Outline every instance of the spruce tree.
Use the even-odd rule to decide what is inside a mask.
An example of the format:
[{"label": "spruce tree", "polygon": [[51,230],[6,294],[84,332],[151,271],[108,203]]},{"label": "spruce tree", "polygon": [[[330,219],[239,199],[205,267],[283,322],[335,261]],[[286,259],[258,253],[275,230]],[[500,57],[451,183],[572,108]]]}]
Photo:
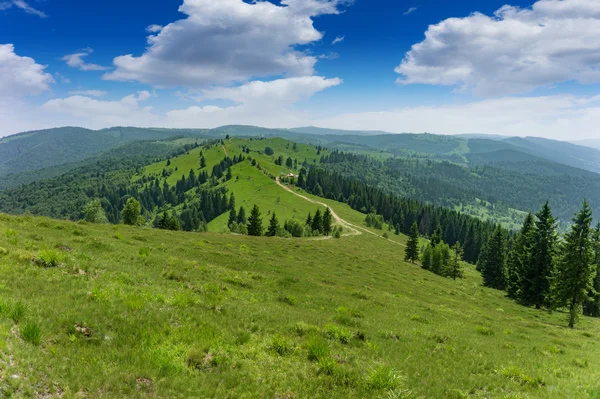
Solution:
[{"label": "spruce tree", "polygon": [[452,251],[452,256],[447,266],[444,274],[449,277],[455,280],[463,277],[463,272],[462,263],[463,251],[459,241],[453,246]]},{"label": "spruce tree", "polygon": [[248,235],[253,236],[262,236],[263,232],[262,220],[260,211],[256,203],[251,211],[248,221],[247,231],[248,229]]},{"label": "spruce tree", "polygon": [[443,240],[443,233],[442,226],[439,224],[438,224],[435,231],[432,235],[430,239],[432,247],[433,246],[435,246]]},{"label": "spruce tree", "polygon": [[234,225],[232,224],[237,222],[237,214],[235,208],[231,208],[230,213],[228,221],[228,226],[231,226]]},{"label": "spruce tree", "polygon": [[274,211],[273,213],[269,223],[269,227],[266,235],[270,237],[272,237],[276,236],[279,229],[279,223],[275,213]]},{"label": "spruce tree", "polygon": [[235,196],[233,192],[232,192],[230,197],[229,202],[228,208],[231,210],[235,210],[236,203],[235,198]]},{"label": "spruce tree", "polygon": [[418,227],[416,222],[414,222],[411,228],[411,233],[410,231],[409,239],[406,246],[405,255],[405,261],[410,261],[412,264],[419,260],[419,252],[418,248],[419,234]]},{"label": "spruce tree", "polygon": [[238,224],[242,225],[246,225],[247,222],[245,210],[243,206],[241,206],[238,212],[237,219]]},{"label": "spruce tree", "polygon": [[528,264],[531,257],[532,243],[534,231],[534,217],[530,212],[525,220],[518,236],[515,241],[512,249],[509,255],[507,266],[507,288],[508,296],[513,299],[519,298],[524,271]]},{"label": "spruce tree", "polygon": [[312,226],[312,217],[310,213],[309,212],[307,219],[305,223],[305,226]]},{"label": "spruce tree", "polygon": [[593,264],[596,271],[596,275],[594,279],[593,288],[590,292],[590,297],[593,298],[585,303],[584,308],[584,314],[588,316],[595,317],[600,317],[600,222],[599,222],[593,233],[593,242],[595,255]]},{"label": "spruce tree", "polygon": [[232,171],[230,166],[227,170],[226,178],[226,182],[227,181],[231,180],[233,176],[232,175]]},{"label": "spruce tree", "polygon": [[320,209],[317,209],[316,213],[312,219],[311,229],[314,231],[318,231],[321,235],[323,232],[323,219],[321,215]]},{"label": "spruce tree", "polygon": [[557,239],[556,228],[556,220],[553,216],[548,202],[546,202],[540,211],[536,216],[535,229],[532,240],[532,247],[530,259],[523,273],[523,279],[521,283],[521,293],[520,298],[523,304],[531,306],[534,305],[537,309],[548,305],[548,301],[551,277],[555,267],[555,256]]},{"label": "spruce tree", "polygon": [[323,218],[323,233],[327,236],[331,235],[332,229],[332,216],[330,208],[328,207],[325,212]]},{"label": "spruce tree", "polygon": [[553,275],[552,296],[553,306],[560,307],[567,307],[569,311],[569,327],[574,328],[583,304],[589,297],[589,293],[592,289],[596,271],[593,263],[594,257],[591,222],[592,222],[592,211],[588,203],[584,200],[581,211],[572,219],[573,223],[570,232],[566,234],[564,241],[561,246],[561,255],[556,267],[556,271]]},{"label": "spruce tree", "polygon": [[504,234],[500,226],[498,226],[488,241],[486,255],[482,265],[482,270],[484,285],[491,288],[502,290],[506,288],[506,246]]},{"label": "spruce tree", "polygon": [[200,168],[202,169],[206,167],[206,160],[204,156],[202,154],[200,161]]}]

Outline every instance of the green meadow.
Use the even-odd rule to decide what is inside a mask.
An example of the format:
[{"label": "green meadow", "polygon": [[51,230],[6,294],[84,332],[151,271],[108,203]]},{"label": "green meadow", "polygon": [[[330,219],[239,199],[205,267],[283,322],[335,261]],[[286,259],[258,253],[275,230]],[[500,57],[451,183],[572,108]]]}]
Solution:
[{"label": "green meadow", "polygon": [[[585,318],[575,331],[565,328],[566,315],[525,308],[505,299],[503,292],[482,288],[479,273],[469,268],[464,279],[455,281],[437,276],[403,261],[403,247],[368,233],[328,240],[259,238],[211,233],[168,232],[144,228],[66,222],[34,217],[0,215],[0,397],[133,398],[197,397],[236,398],[576,398],[599,397],[600,327],[597,320]],[[352,213],[342,207],[332,207],[344,218]]]}]

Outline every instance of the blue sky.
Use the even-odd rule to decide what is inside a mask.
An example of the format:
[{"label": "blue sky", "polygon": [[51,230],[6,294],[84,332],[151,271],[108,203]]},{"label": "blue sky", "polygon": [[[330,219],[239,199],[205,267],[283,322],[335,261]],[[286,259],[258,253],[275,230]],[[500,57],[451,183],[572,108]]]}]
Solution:
[{"label": "blue sky", "polygon": [[94,128],[122,125],[182,127],[213,127],[225,124],[252,124],[273,127],[308,125],[349,129],[373,129],[401,132],[466,133],[470,132],[544,136],[555,138],[595,138],[600,115],[597,95],[600,81],[600,2],[575,0],[504,1],[388,0],[287,0],[255,3],[241,0],[166,0],[158,2],[120,1],[85,2],[70,0],[0,0],[0,121],[0,136],[24,130],[72,124]]}]

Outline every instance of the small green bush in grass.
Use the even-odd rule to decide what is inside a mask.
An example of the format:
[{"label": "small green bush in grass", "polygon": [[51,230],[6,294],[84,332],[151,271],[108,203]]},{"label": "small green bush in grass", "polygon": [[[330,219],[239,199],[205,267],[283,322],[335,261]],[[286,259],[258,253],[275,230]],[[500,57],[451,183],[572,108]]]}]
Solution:
[{"label": "small green bush in grass", "polygon": [[40,345],[42,338],[42,331],[40,326],[37,322],[33,321],[29,321],[21,326],[20,331],[21,336],[25,341],[37,346]]},{"label": "small green bush in grass", "polygon": [[336,360],[331,357],[327,356],[327,357],[320,358],[318,361],[318,373],[321,374],[330,375],[334,374],[334,373],[338,366]]},{"label": "small green bush in grass", "polygon": [[475,329],[476,332],[482,335],[487,336],[491,336],[495,335],[494,331],[487,327],[483,326],[477,326]]},{"label": "small green bush in grass", "polygon": [[289,341],[285,338],[280,336],[275,336],[268,347],[268,349],[272,351],[281,356],[285,356],[292,353],[293,349]]},{"label": "small green bush in grass", "polygon": [[367,379],[366,384],[368,388],[375,390],[395,390],[401,387],[402,383],[402,378],[401,374],[392,368],[384,365],[379,365],[372,370]]},{"label": "small green bush in grass", "polygon": [[9,316],[13,321],[13,322],[17,324],[19,323],[24,319],[27,312],[27,308],[25,304],[23,303],[24,302],[18,301],[10,307]]},{"label": "small green bush in grass", "polygon": [[34,263],[40,266],[47,268],[51,268],[60,266],[65,260],[65,256],[57,250],[49,249],[47,250],[43,250],[39,252],[38,256],[34,258]]},{"label": "small green bush in grass", "polygon": [[317,361],[321,359],[329,356],[329,347],[326,342],[319,340],[311,340],[307,345],[308,356],[308,360],[313,361]]}]

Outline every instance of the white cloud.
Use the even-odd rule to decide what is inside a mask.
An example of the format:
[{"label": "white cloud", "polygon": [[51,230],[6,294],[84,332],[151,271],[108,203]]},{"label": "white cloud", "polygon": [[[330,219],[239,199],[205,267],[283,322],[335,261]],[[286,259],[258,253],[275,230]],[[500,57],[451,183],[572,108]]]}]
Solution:
[{"label": "white cloud", "polygon": [[46,66],[37,64],[33,58],[20,56],[15,53],[13,44],[0,44],[0,97],[17,97],[37,95],[49,89],[49,85],[54,82],[51,74],[45,72]]},{"label": "white cloud", "polygon": [[322,34],[314,28],[312,18],[319,15],[339,13],[338,6],[346,2],[342,0],[282,0],[280,6],[267,1],[249,3],[239,0],[185,0],[179,10],[188,16],[162,28],[158,34],[148,36],[148,48],[141,56],[125,55],[114,58],[115,71],[105,74],[104,78],[110,80],[137,81],[161,87],[168,86],[180,86],[199,87],[215,84],[229,84],[233,82],[242,82],[252,78],[279,76],[299,76],[312,75],[317,58],[299,50],[297,46],[308,44],[322,39]]},{"label": "white cloud", "polygon": [[332,41],[332,45],[334,45],[344,41],[345,40],[345,36],[338,36]]},{"label": "white cloud", "polygon": [[418,8],[416,7],[411,7],[402,14],[405,16],[411,14],[416,11],[417,11]]},{"label": "white cloud", "polygon": [[330,52],[326,54],[322,54],[318,56],[319,59],[328,60],[335,60],[339,58],[339,54],[334,52]]},{"label": "white cloud", "polygon": [[77,90],[73,91],[69,91],[69,95],[78,95],[83,96],[100,97],[104,96],[108,93],[106,91],[96,90]]},{"label": "white cloud", "polygon": [[62,114],[68,116],[73,120],[78,121],[77,125],[95,128],[122,125],[150,126],[156,123],[160,120],[156,115],[152,113],[152,107],[148,106],[144,107],[139,104],[149,98],[153,95],[147,91],[140,91],[137,95],[131,94],[117,101],[104,101],[95,99],[85,96],[77,95],[62,99],[54,99],[47,102],[42,106],[42,111],[51,114]]},{"label": "white cloud", "polygon": [[7,10],[13,7],[13,6],[18,8],[24,11],[29,14],[35,15],[41,18],[45,18],[48,16],[44,12],[40,11],[29,5],[26,1],[22,0],[11,0],[9,1],[4,1],[0,2],[0,11]]},{"label": "white cloud", "polygon": [[198,100],[229,100],[236,104],[229,107],[218,107],[211,105],[202,107],[194,106],[184,109],[167,112],[167,125],[174,127],[190,127],[194,126],[213,127],[229,124],[256,124],[261,126],[276,127],[304,124],[308,116],[294,109],[293,105],[301,100],[309,98],[317,92],[342,84],[341,78],[328,79],[316,76],[301,77],[282,79],[267,82],[255,81],[238,87],[222,88],[216,88],[203,91]]},{"label": "white cloud", "polygon": [[89,56],[94,50],[90,48],[85,48],[75,53],[64,56],[62,60],[66,62],[68,66],[79,69],[83,71],[102,71],[110,69],[110,68],[102,66],[95,64],[89,64],[84,61],[83,58]]},{"label": "white cloud", "polygon": [[149,25],[146,29],[146,31],[152,33],[156,33],[161,31],[163,27],[161,25],[153,24],[151,25]]},{"label": "white cloud", "polygon": [[600,40],[600,1],[580,0],[539,0],[530,8],[523,9],[510,6],[501,7],[492,17],[477,13],[464,18],[451,18],[430,26],[425,34],[425,40],[413,46],[395,71],[403,76],[397,80],[401,84],[425,84],[455,86],[462,90],[473,91],[476,95],[494,96],[526,92],[561,82],[572,81],[583,83],[600,83]]}]

